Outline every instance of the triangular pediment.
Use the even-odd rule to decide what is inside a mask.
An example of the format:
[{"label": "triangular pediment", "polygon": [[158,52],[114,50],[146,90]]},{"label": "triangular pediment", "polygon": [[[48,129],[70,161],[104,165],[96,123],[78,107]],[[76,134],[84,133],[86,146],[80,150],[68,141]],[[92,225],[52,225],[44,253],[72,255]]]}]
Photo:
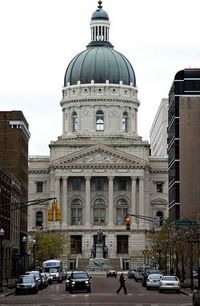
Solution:
[{"label": "triangular pediment", "polygon": [[168,204],[166,199],[160,198],[155,198],[157,199],[153,199],[151,202],[151,205],[156,205],[154,206],[159,205],[157,206],[162,205],[167,205]]},{"label": "triangular pediment", "polygon": [[99,144],[101,145],[96,145],[79,151],[63,157],[53,161],[52,166],[55,168],[144,168],[148,165],[145,160],[139,158],[112,148],[108,146],[103,145]]}]

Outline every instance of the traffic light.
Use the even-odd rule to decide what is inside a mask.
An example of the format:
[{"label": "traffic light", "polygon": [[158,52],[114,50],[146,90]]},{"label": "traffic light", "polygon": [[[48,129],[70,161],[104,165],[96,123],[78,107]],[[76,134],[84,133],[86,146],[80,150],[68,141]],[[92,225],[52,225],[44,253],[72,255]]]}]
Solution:
[{"label": "traffic light", "polygon": [[48,221],[54,221],[54,210],[52,207],[48,209]]},{"label": "traffic light", "polygon": [[130,216],[128,214],[125,219],[126,229],[126,230],[130,230],[131,220]]},{"label": "traffic light", "polygon": [[48,210],[48,221],[61,221],[61,212],[57,204],[57,202],[54,198],[54,201],[51,206]]},{"label": "traffic light", "polygon": [[58,207],[55,211],[55,221],[61,221],[61,213],[59,208]]}]

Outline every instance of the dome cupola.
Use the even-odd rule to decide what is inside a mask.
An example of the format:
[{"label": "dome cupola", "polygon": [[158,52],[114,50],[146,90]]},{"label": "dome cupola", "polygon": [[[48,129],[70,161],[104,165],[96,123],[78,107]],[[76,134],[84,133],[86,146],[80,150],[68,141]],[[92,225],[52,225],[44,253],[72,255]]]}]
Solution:
[{"label": "dome cupola", "polygon": [[82,84],[95,83],[99,83],[120,84],[136,86],[136,80],[134,71],[131,64],[126,57],[122,54],[116,51],[112,45],[109,40],[109,35],[110,23],[108,15],[102,8],[102,2],[103,1],[99,0],[97,9],[92,15],[90,24],[91,34],[91,42],[88,44],[87,49],[83,51],[74,57],[67,67],[64,79],[64,86],[75,85],[78,83]]}]

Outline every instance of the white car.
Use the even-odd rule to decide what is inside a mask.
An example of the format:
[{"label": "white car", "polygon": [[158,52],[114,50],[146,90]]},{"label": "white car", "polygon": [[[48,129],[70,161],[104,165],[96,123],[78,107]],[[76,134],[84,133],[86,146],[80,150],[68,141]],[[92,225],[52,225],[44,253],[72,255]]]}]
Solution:
[{"label": "white car", "polygon": [[180,289],[181,287],[179,278],[176,276],[167,275],[165,276],[161,276],[159,284],[159,292],[168,291],[173,291],[180,292]]},{"label": "white car", "polygon": [[146,280],[146,289],[148,290],[152,288],[159,288],[160,283],[160,279],[162,276],[162,274],[149,274]]}]

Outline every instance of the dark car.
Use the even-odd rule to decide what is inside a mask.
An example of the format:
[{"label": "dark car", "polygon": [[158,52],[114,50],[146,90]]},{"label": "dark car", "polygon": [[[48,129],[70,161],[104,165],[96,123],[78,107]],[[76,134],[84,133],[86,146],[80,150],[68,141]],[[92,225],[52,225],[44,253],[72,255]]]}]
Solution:
[{"label": "dark car", "polygon": [[69,292],[71,293],[74,291],[82,291],[91,292],[91,286],[90,279],[91,281],[91,276],[89,276],[87,272],[83,271],[75,271],[71,273],[69,281]]},{"label": "dark car", "polygon": [[200,290],[196,289],[193,291],[193,299],[192,297],[193,304],[191,305],[196,306],[200,306]]},{"label": "dark car", "polygon": [[106,273],[106,277],[115,277],[116,279],[117,275],[117,271],[113,269],[112,270],[108,270]]},{"label": "dark car", "polygon": [[32,293],[37,294],[38,290],[38,285],[35,276],[31,275],[20,275],[16,281],[15,288],[15,293],[16,295],[22,293]]},{"label": "dark car", "polygon": [[41,273],[38,271],[28,271],[27,270],[26,275],[34,275],[36,278],[36,280],[38,284],[38,289],[43,289],[43,283]]}]

